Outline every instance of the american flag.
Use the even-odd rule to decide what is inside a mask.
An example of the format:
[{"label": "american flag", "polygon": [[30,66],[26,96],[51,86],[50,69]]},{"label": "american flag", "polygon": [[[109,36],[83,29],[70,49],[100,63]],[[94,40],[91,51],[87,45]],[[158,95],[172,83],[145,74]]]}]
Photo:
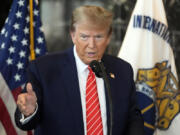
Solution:
[{"label": "american flag", "polygon": [[[14,114],[16,107],[16,103],[17,97],[20,92],[23,88],[24,84],[26,81],[26,68],[29,62],[30,48],[30,30],[29,4],[29,0],[13,0],[13,1],[8,17],[5,22],[5,24],[0,33],[0,135],[25,135],[30,134],[17,128],[15,124],[14,118]],[[37,1],[33,0],[33,11],[34,43],[34,48],[36,57],[46,54],[45,40],[42,29],[41,24],[40,18],[40,14]]]}]

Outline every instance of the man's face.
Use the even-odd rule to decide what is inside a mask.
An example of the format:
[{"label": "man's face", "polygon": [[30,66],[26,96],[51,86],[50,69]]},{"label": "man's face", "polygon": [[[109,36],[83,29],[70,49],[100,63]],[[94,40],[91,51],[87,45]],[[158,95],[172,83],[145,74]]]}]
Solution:
[{"label": "man's face", "polygon": [[93,24],[88,23],[84,24],[80,23],[75,26],[75,31],[70,33],[74,44],[76,45],[76,49],[77,53],[80,58],[85,64],[89,64],[91,61],[95,60],[99,60],[101,59],[108,44],[110,40],[111,35],[108,34],[108,28],[104,28],[94,27]]}]

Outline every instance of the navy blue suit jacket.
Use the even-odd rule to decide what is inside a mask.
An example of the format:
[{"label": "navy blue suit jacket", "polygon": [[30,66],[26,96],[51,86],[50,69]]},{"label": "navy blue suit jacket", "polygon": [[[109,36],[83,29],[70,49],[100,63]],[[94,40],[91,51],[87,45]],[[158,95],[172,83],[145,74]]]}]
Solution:
[{"label": "navy blue suit jacket", "polygon": [[[42,57],[36,60],[31,63],[28,69],[28,81],[32,83],[33,87],[38,99],[37,103],[39,108],[35,116],[27,123],[23,125],[20,122],[21,115],[18,108],[17,109],[15,115],[15,120],[18,127],[24,130],[30,130],[35,128],[35,135],[84,135],[84,128],[80,94],[79,85],[76,66],[75,59],[73,54],[73,50],[72,48],[67,51],[62,53],[52,54]],[[124,61],[118,58],[108,55],[104,55],[102,59],[104,64],[109,81],[111,90],[112,97],[113,111],[113,120],[112,135],[143,135],[143,121],[139,110],[136,105],[136,95],[134,83],[133,78],[133,71],[130,65]],[[107,91],[105,90],[106,97],[107,113],[107,123],[109,128],[109,102],[107,96]],[[110,76],[110,74],[114,74],[115,77]]]}]

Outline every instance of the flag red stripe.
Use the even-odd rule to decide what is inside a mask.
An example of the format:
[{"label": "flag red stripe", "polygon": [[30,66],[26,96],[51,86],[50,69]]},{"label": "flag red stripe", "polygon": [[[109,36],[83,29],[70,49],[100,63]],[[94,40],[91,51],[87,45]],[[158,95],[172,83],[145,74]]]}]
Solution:
[{"label": "flag red stripe", "polygon": [[2,124],[4,127],[6,131],[6,134],[9,135],[17,135],[16,130],[15,130],[13,125],[9,114],[7,109],[6,108],[6,107],[2,99],[0,97],[0,109],[1,107],[0,112],[0,117],[1,115],[0,120],[2,123]]},{"label": "flag red stripe", "polygon": [[28,131],[28,135],[33,135],[32,131]]}]

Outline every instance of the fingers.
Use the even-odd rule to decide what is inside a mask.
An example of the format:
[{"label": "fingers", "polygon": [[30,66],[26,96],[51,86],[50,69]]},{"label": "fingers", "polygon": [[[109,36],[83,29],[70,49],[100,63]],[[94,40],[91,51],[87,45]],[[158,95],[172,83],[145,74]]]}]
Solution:
[{"label": "fingers", "polygon": [[21,113],[25,115],[25,116],[29,116],[29,115],[33,114],[36,108],[36,106],[32,106],[31,104],[31,106],[23,104],[22,105],[18,105],[18,107]]},{"label": "fingers", "polygon": [[[26,88],[28,94],[31,95],[36,99],[36,95],[34,91],[31,83],[27,83]],[[29,98],[28,96],[27,98]],[[30,98],[31,98],[31,97],[30,96]]]},{"label": "fingers", "polygon": [[21,93],[18,97],[17,101],[17,105],[24,106],[26,103],[26,98],[25,94],[27,93],[23,93],[22,95]]},{"label": "fingers", "polygon": [[20,94],[18,97],[17,104],[18,107],[22,114],[23,113],[26,117],[27,115],[27,103],[26,99],[27,93],[22,93],[24,94]]},{"label": "fingers", "polygon": [[27,83],[26,88],[27,92],[30,94],[32,94],[34,92],[32,87],[31,83]]},{"label": "fingers", "polygon": [[34,113],[34,112],[36,108],[36,104],[37,100],[36,97],[33,96],[27,93],[23,93],[19,95],[18,96],[17,105],[21,113],[22,113],[26,116],[28,116]]}]

